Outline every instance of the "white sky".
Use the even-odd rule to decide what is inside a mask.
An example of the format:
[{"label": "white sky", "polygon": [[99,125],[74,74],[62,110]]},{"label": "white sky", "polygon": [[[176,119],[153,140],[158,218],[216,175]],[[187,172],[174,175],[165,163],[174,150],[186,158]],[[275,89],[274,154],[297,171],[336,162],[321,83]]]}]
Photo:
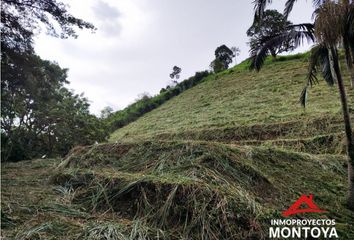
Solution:
[{"label": "white sky", "polygon": [[[238,62],[248,57],[248,49],[246,32],[253,20],[253,9],[252,0],[84,0],[66,0],[70,6],[69,10],[74,16],[79,17],[94,24],[99,29],[93,34],[86,30],[78,31],[79,37],[75,39],[57,39],[41,33],[35,40],[35,50],[42,58],[58,62],[61,67],[69,69],[69,88],[78,93],[84,92],[91,103],[91,111],[97,115],[104,106],[111,106],[115,110],[121,109],[134,101],[140,93],[147,92],[153,95],[157,94],[161,88],[166,86],[170,81],[169,76],[174,65],[181,67],[182,71],[180,80],[190,77],[197,71],[209,69],[209,65],[214,57],[214,51],[218,46],[225,44],[230,47],[237,46],[241,48],[241,54],[238,58]],[[298,1],[289,19],[295,23],[310,22],[313,9],[310,1]],[[275,8],[282,12],[284,1],[275,1],[269,8]]]}]

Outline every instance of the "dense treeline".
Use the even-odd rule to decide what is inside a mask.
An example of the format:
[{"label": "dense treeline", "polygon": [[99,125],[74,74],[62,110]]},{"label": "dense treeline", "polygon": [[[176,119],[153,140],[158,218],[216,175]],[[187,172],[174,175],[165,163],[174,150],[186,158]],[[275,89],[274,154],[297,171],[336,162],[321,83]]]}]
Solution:
[{"label": "dense treeline", "polygon": [[[2,142],[1,147],[1,154],[2,160],[10,160],[15,161],[45,156],[48,157],[60,156],[66,154],[74,145],[83,145],[92,144],[96,141],[104,141],[108,135],[104,125],[98,118],[89,112],[89,104],[87,99],[81,95],[75,94],[63,86],[67,83],[67,70],[61,68],[55,63],[43,60],[39,57],[33,54],[15,53],[9,54],[8,51],[2,56],[1,67],[2,72],[1,93],[1,138]],[[13,58],[22,58],[23,62],[19,65]]]},{"label": "dense treeline", "polygon": [[49,35],[64,38],[77,36],[74,28],[94,29],[93,25],[75,17],[68,13],[65,5],[55,0],[45,0],[41,1],[33,0],[24,1],[18,0],[4,0],[1,5],[1,113],[1,161],[10,160],[15,161],[40,157],[51,157],[65,155],[74,145],[86,145],[105,140],[108,135],[105,125],[95,116],[90,114],[88,100],[81,95],[75,94],[66,88],[67,80],[67,69],[63,69],[56,63],[43,60],[34,53],[33,40],[34,33],[44,27]]},{"label": "dense treeline", "polygon": [[196,85],[204,80],[211,72],[205,71],[200,72],[196,72],[195,75],[177,84],[173,87],[169,86],[161,89],[160,94],[152,97],[145,95],[135,102],[124,109],[116,112],[110,115],[105,121],[108,126],[110,131],[113,131],[126,125],[134,121],[141,116],[146,113],[156,108],[173,97],[178,95],[184,91]]}]

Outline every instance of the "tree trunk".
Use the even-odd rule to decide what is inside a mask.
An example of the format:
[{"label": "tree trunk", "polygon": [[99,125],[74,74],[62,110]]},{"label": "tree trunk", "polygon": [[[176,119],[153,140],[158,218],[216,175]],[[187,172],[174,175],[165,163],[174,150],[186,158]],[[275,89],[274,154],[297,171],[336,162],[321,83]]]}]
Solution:
[{"label": "tree trunk", "polygon": [[328,51],[329,57],[330,68],[332,76],[334,83],[337,83],[338,79],[337,81],[338,74],[337,76],[334,66],[335,65],[334,60],[334,55],[332,51],[332,49],[330,49],[329,53]]},{"label": "tree trunk", "polygon": [[339,66],[339,61],[336,48],[332,46],[330,49],[331,55],[332,53],[333,61],[334,65],[333,65],[336,76],[337,74],[338,86],[343,114],[345,129],[346,136],[347,142],[348,164],[348,177],[349,189],[347,202],[349,209],[354,210],[354,173],[353,169],[354,163],[354,148],[353,135],[349,111],[345,89]]}]

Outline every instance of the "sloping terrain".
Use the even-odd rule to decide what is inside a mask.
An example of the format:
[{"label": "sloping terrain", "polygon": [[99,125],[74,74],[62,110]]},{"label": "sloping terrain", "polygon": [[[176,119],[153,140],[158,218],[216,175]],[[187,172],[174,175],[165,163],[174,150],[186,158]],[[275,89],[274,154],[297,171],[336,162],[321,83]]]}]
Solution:
[{"label": "sloping terrain", "polygon": [[[45,159],[4,164],[1,171],[2,189],[1,215],[2,225],[2,236],[6,239],[266,239],[271,218],[282,218],[281,211],[285,210],[302,194],[313,194],[317,205],[329,212],[300,215],[299,218],[325,218],[336,219],[336,226],[340,239],[354,239],[354,215],[344,206],[347,187],[347,167],[339,101],[337,90],[320,83],[311,90],[308,107],[305,112],[298,104],[298,96],[301,91],[306,73],[306,58],[269,63],[260,73],[249,72],[242,64],[222,73],[209,76],[206,81],[186,91],[135,121],[113,133],[109,143],[74,148],[64,159]],[[350,105],[353,112],[354,92],[348,88]]]},{"label": "sloping terrain", "polygon": [[[216,75],[209,76],[208,80],[188,90],[130,124],[118,130],[112,134],[110,141],[122,141],[126,142],[147,139],[164,139],[203,140],[242,144],[261,144],[293,147],[297,151],[337,153],[343,152],[341,146],[343,129],[339,99],[336,87],[329,88],[322,80],[310,90],[308,105],[305,111],[299,104],[299,96],[304,84],[307,72],[307,59],[303,57],[299,59],[270,63],[258,73],[250,71],[242,64],[234,68]],[[354,91],[348,89],[351,111],[354,112]],[[343,68],[344,78],[348,79],[347,71]],[[321,145],[322,141],[325,146]]]},{"label": "sloping terrain", "polygon": [[[281,217],[280,213],[302,194],[314,194],[316,203],[330,212],[324,215],[306,215],[312,217],[336,218],[337,229],[342,239],[350,239],[354,234],[354,219],[352,213],[345,208],[344,199],[346,188],[346,160],[344,156],[303,154],[262,147],[234,147],[218,143],[196,142],[142,142],[134,144],[106,144],[74,149],[71,155],[62,162],[59,169],[53,167],[57,161],[40,160],[6,165],[2,173],[4,187],[2,208],[7,225],[3,232],[3,236],[11,236],[15,239],[180,239],[266,239],[270,219]],[[14,166],[21,177],[13,174]]]}]

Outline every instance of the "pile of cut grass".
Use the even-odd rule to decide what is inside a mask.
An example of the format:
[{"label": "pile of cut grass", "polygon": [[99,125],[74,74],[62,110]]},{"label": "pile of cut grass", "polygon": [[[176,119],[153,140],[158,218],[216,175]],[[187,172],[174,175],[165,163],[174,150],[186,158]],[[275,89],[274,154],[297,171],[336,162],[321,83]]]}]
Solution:
[{"label": "pile of cut grass", "polygon": [[80,206],[91,214],[112,214],[128,221],[121,233],[127,237],[132,230],[130,223],[134,221],[141,221],[151,234],[142,239],[157,238],[157,234],[164,239],[266,239],[270,219],[280,217],[280,213],[302,194],[314,194],[316,203],[327,208],[330,213],[315,217],[335,218],[340,235],[345,239],[354,234],[352,213],[345,208],[344,204],[346,189],[346,161],[345,157],[330,155],[315,155],[295,153],[270,147],[237,147],[218,143],[171,141],[169,142],[144,142],[133,144],[106,144],[87,147],[72,155],[62,168],[52,179],[53,184],[72,188],[74,193],[72,204]]},{"label": "pile of cut grass", "polygon": [[[343,129],[337,91],[321,83],[311,90],[309,106],[305,112],[298,104],[298,95],[302,88],[307,66],[305,54],[292,57],[287,57],[275,63],[269,62],[259,75],[245,70],[246,62],[216,75],[211,75],[202,83],[186,91],[113,134],[110,143],[74,148],[62,162],[57,159],[46,159],[16,163],[6,163],[1,170],[2,189],[1,215],[2,227],[1,236],[7,239],[206,239],[266,239],[271,218],[281,218],[280,213],[291,205],[302,194],[314,194],[316,204],[329,212],[322,214],[309,214],[296,216],[303,218],[334,218],[340,239],[354,239],[354,215],[345,207],[347,162],[344,154]],[[348,98],[352,114],[354,92],[349,90]],[[346,70],[343,76],[348,79]]]}]

